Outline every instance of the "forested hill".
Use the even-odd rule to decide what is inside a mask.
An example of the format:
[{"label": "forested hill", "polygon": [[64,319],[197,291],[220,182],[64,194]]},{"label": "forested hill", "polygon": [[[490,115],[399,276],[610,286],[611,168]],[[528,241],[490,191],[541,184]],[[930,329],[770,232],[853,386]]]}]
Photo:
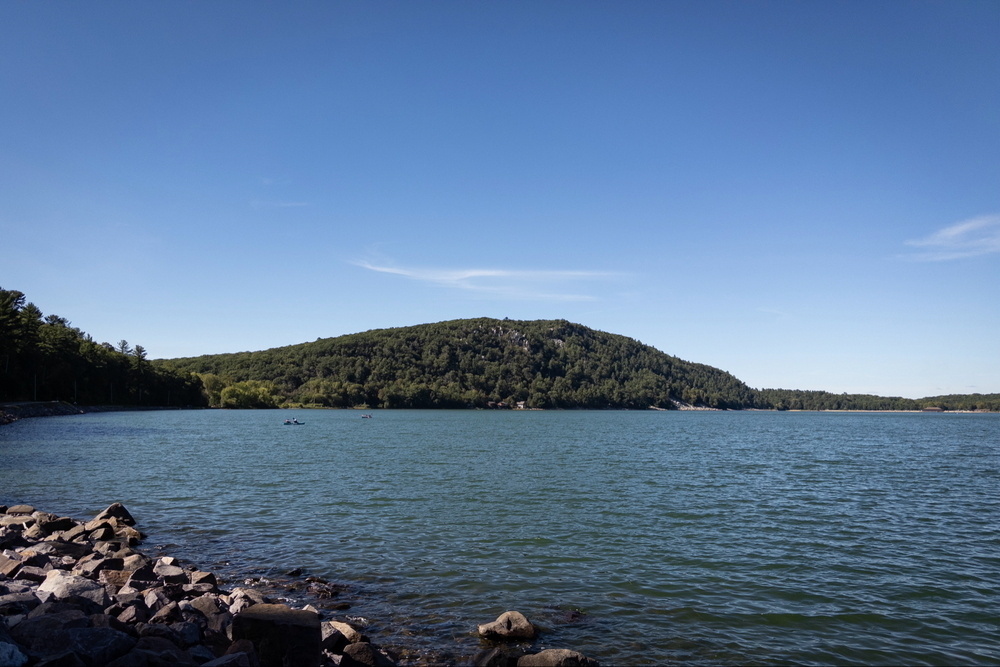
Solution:
[{"label": "forested hill", "polygon": [[771,407],[761,403],[756,392],[727,372],[702,364],[687,362],[623,336],[602,332],[562,320],[518,321],[481,318],[371,331],[269,350],[156,361],[157,366],[175,371],[199,373],[214,405],[237,407],[260,407],[290,402],[306,405],[337,407],[359,406],[401,408],[513,406],[521,402],[528,408],[675,408],[676,401],[716,408]]}]

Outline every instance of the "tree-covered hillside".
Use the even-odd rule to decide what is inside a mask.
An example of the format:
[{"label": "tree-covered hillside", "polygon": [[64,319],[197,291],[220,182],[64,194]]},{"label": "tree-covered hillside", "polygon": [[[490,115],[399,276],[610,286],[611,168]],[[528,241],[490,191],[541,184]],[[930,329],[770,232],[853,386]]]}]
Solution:
[{"label": "tree-covered hillside", "polygon": [[393,408],[468,407],[524,403],[529,408],[674,408],[676,401],[719,408],[761,407],[756,392],[728,373],[709,366],[683,361],[626,337],[598,331],[565,321],[514,321],[483,318],[371,331],[269,350],[156,361],[157,366],[179,372],[198,373],[211,393],[211,402],[218,405],[267,405],[288,400],[303,404],[336,407],[360,406]]},{"label": "tree-covered hillside", "polygon": [[176,406],[205,405],[200,382],[188,374],[178,374],[150,363],[142,346],[131,347],[124,339],[114,346],[109,343],[98,343],[63,317],[56,315],[44,316],[40,308],[27,301],[22,291],[0,289],[0,402],[58,400],[88,405],[119,405]]},{"label": "tree-covered hillside", "polygon": [[757,390],[759,403],[778,410],[920,410],[928,408],[940,408],[944,410],[983,411],[1000,411],[1000,394],[979,394],[938,396],[915,399],[858,394],[835,394],[830,392],[775,389]]}]

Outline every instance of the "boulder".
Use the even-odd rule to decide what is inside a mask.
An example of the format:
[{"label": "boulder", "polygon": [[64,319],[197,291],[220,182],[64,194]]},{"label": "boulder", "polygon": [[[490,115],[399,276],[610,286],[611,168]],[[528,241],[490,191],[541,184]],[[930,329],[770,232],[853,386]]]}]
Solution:
[{"label": "boulder", "polygon": [[204,617],[206,622],[206,629],[209,633],[220,634],[224,634],[227,628],[232,622],[233,616],[219,605],[218,598],[211,594],[206,594],[192,600],[189,605]]},{"label": "boulder", "polygon": [[478,633],[482,638],[498,640],[533,639],[537,633],[535,626],[521,613],[516,611],[507,611],[499,616],[496,621],[478,626]]},{"label": "boulder", "polygon": [[40,542],[33,544],[30,549],[26,549],[24,553],[44,554],[52,558],[58,558],[69,557],[73,559],[79,559],[92,552],[92,547],[88,544],[81,544],[63,541],[54,540]]},{"label": "boulder", "polygon": [[37,659],[51,658],[73,649],[73,640],[69,633],[69,630],[87,628],[90,624],[86,614],[78,611],[65,611],[63,612],[46,614],[25,618],[10,630],[11,637],[28,651],[30,657]]},{"label": "boulder", "polygon": [[209,584],[215,587],[219,584],[214,573],[195,570],[188,573],[189,583],[193,585],[202,584]]},{"label": "boulder", "polygon": [[168,639],[154,636],[141,636],[129,652],[113,661],[106,663],[106,667],[194,667],[198,664],[190,655]]},{"label": "boulder", "polygon": [[157,623],[168,624],[173,624],[184,620],[181,612],[178,603],[174,601],[170,601],[158,609],[149,619],[149,623],[153,624]]},{"label": "boulder", "polygon": [[321,650],[337,654],[342,653],[343,650],[349,643],[345,636],[329,622],[323,622],[321,626]]},{"label": "boulder", "polygon": [[373,645],[367,642],[356,642],[346,646],[343,651],[343,655],[340,663],[340,667],[395,667],[395,662],[378,649]]},{"label": "boulder", "polygon": [[246,608],[234,617],[232,627],[232,640],[248,639],[254,644],[262,667],[318,667],[320,663],[320,648],[321,634],[319,617],[315,613],[292,609],[286,605],[263,603]]},{"label": "boulder", "polygon": [[184,584],[189,582],[187,573],[180,567],[174,564],[163,562],[167,559],[160,559],[153,567],[153,571],[159,580],[169,583],[175,583]]},{"label": "boulder", "polygon": [[348,623],[332,620],[323,622],[324,632],[337,631],[345,638],[347,644],[367,641],[367,638],[359,631]]},{"label": "boulder", "polygon": [[94,521],[106,521],[113,518],[118,520],[121,523],[127,526],[134,526],[136,521],[124,506],[117,502],[112,504],[94,518]]},{"label": "boulder", "polygon": [[30,526],[35,524],[35,519],[29,514],[8,514],[0,517],[0,526],[5,526],[11,529],[21,531]]},{"label": "boulder", "polygon": [[45,579],[39,586],[37,590],[38,597],[44,602],[52,598],[61,599],[76,597],[91,601],[103,607],[110,605],[110,599],[104,586],[97,582],[60,570],[50,570]]},{"label": "boulder", "polygon": [[61,531],[65,531],[70,529],[77,525],[76,521],[68,517],[60,517],[50,514],[46,514],[42,520],[36,514],[36,520],[38,520],[38,526],[48,534]]},{"label": "boulder", "polygon": [[66,542],[79,542],[86,539],[88,532],[84,525],[79,524],[67,530],[52,534],[58,536],[59,540]]},{"label": "boulder", "polygon": [[48,570],[42,567],[26,566],[22,566],[13,578],[14,580],[23,581],[41,582],[45,580],[48,572],[51,571],[51,565]]},{"label": "boulder", "polygon": [[31,515],[36,511],[34,507],[26,504],[18,505],[8,507],[5,514],[12,515]]},{"label": "boulder", "polygon": [[73,628],[67,631],[73,645],[72,651],[81,658],[86,665],[105,665],[129,652],[136,644],[137,640],[124,633],[109,627]]},{"label": "boulder", "polygon": [[565,649],[547,649],[537,653],[523,656],[517,660],[517,667],[599,667],[599,663],[595,660],[589,658],[578,652]]},{"label": "boulder", "polygon": [[41,602],[33,592],[27,591],[28,592],[10,593],[0,596],[0,616],[8,616],[16,614],[26,614],[41,604]]}]

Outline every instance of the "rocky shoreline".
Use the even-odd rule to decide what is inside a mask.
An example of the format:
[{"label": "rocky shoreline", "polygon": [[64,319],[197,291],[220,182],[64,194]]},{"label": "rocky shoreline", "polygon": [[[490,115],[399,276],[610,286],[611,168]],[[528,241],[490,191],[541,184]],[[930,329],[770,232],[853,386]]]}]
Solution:
[{"label": "rocky shoreline", "polygon": [[[428,656],[411,661],[372,643],[360,627],[329,613],[350,605],[321,603],[336,597],[341,588],[321,579],[307,576],[297,588],[325,609],[307,603],[298,609],[270,598],[251,582],[225,591],[215,574],[169,556],[151,557],[138,548],[143,537],[129,511],[116,502],[88,522],[37,510],[30,505],[0,506],[0,667],[389,667],[400,664],[459,664],[456,660],[436,661]],[[509,612],[477,628],[483,650],[466,663],[479,667],[597,667],[597,662],[574,651],[559,648],[527,653],[522,642],[535,638],[538,629],[519,612]]]},{"label": "rocky shoreline", "polygon": [[74,415],[95,412],[175,410],[183,408],[171,407],[110,405],[81,406],[62,401],[48,401],[44,402],[24,402],[0,403],[0,426],[8,424],[26,418]]}]

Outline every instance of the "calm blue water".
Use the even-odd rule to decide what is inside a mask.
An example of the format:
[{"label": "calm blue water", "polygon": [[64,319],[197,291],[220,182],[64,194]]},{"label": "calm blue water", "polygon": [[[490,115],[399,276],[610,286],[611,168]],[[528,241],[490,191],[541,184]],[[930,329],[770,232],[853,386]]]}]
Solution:
[{"label": "calm blue water", "polygon": [[[516,608],[547,628],[535,648],[573,648],[610,665],[665,664],[1000,664],[1000,415],[665,412],[498,412],[380,411],[369,421],[353,411],[196,411],[98,414],[25,420],[0,429],[0,503],[27,502],[53,512],[86,518],[117,499],[133,511],[152,544],[237,580],[250,571],[279,573],[293,567],[349,585],[356,593],[347,615],[366,617],[375,642],[469,657],[479,648],[474,626]],[[285,416],[297,416],[304,426],[282,426]]]}]

